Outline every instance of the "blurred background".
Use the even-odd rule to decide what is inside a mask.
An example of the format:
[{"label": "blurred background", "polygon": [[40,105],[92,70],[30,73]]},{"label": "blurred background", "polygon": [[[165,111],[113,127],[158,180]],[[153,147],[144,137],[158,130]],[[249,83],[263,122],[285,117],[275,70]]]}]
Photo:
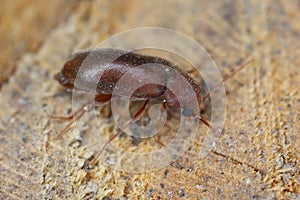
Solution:
[{"label": "blurred background", "polygon": [[76,0],[70,0],[62,1],[56,0],[49,2],[37,0],[30,0],[26,2],[22,1],[11,1],[5,0],[0,2],[0,44],[2,48],[0,56],[0,86],[5,82],[6,82],[15,69],[17,62],[25,53],[37,51],[40,46],[46,38],[50,31],[69,15],[71,11],[76,5]]}]

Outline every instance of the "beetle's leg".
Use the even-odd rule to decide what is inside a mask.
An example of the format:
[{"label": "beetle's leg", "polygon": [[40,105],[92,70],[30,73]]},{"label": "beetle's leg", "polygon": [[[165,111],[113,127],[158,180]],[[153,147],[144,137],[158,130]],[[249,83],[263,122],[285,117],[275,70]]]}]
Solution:
[{"label": "beetle's leg", "polygon": [[[118,132],[111,137],[109,139],[101,148],[96,154],[94,158],[91,160],[90,165],[91,166],[93,166],[97,163],[97,159],[104,150],[109,143],[111,142],[117,137],[124,132],[122,131],[124,130],[119,130]],[[132,119],[124,128],[125,129],[130,125],[134,123],[138,120],[140,116],[144,111],[146,107],[147,103],[148,105],[149,100],[146,100],[142,107],[136,112]]]},{"label": "beetle's leg", "polygon": [[46,113],[49,118],[59,120],[70,120],[74,119],[77,115],[81,113],[84,107],[88,105],[83,105],[85,106],[80,107],[77,111],[68,116],[59,116],[51,115],[48,113]]},{"label": "beetle's leg", "polygon": [[[74,119],[77,115],[81,113],[83,108],[86,106],[87,106],[87,104],[77,110],[76,112],[71,114],[72,115],[66,116],[60,116],[50,115],[49,113],[45,113],[47,114],[49,118],[60,120],[70,120]],[[95,98],[95,102],[103,104],[104,103],[105,103],[111,99],[111,95],[109,94],[98,94]]]},{"label": "beetle's leg", "polygon": [[[161,104],[160,109],[162,114],[164,110],[166,113],[166,102],[165,101]],[[160,120],[162,116],[160,114]]]},{"label": "beetle's leg", "polygon": [[[154,141],[160,145],[163,146],[167,146],[159,139],[161,138],[161,134],[156,135],[154,137]],[[163,102],[160,107],[161,112],[159,113],[163,113],[163,111],[166,111],[166,102]],[[160,115],[160,120],[162,116],[163,115]],[[168,124],[166,123],[165,123],[166,125]],[[171,128],[169,125],[168,126]]]},{"label": "beetle's leg", "polygon": [[[50,118],[64,120],[74,120],[68,124],[57,136],[53,138],[54,141],[59,139],[69,130],[76,120],[80,119],[83,115],[83,114],[91,109],[93,104],[86,104],[80,108],[74,113],[71,115],[66,117],[58,116],[54,116],[48,115]],[[99,103],[105,103],[110,100],[111,96],[112,95],[107,95],[99,94],[95,97],[95,101]]]},{"label": "beetle's leg", "polygon": [[162,135],[155,135],[154,137],[154,141],[160,145],[164,147],[167,145],[165,144],[160,140],[161,136]]},{"label": "beetle's leg", "polygon": [[[72,116],[73,121],[70,122],[58,135],[53,138],[54,141],[60,139],[71,127],[75,122],[76,121],[82,117],[84,113],[90,110],[92,106],[92,104],[88,104],[90,105],[86,105],[80,108],[79,110],[74,113],[73,118]],[[76,116],[75,114],[76,112]]]}]

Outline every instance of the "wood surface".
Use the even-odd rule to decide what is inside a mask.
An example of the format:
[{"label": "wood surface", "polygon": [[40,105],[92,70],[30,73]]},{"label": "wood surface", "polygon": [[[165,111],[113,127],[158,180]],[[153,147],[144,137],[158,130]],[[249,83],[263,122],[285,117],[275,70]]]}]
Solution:
[{"label": "wood surface", "polygon": [[47,36],[50,30],[52,29],[70,13],[73,7],[75,1],[73,0],[62,1],[56,0],[50,2],[46,2],[37,0],[21,1],[13,1],[5,0],[0,3],[0,44],[2,48],[0,58],[0,68],[1,72],[0,77],[0,86],[6,82],[7,82],[10,76],[15,70],[19,60],[21,59],[24,54],[31,52],[37,51]]},{"label": "wood surface", "polygon": [[[33,53],[22,54],[15,71],[1,88],[0,101],[0,199],[6,199],[300,199],[300,124],[300,41],[300,2],[295,0],[286,1],[274,0],[198,1],[194,0],[180,1],[140,1],[136,0],[120,1],[98,0],[100,1],[79,1],[66,20],[62,20],[47,36],[37,50]],[[72,104],[71,93],[62,88],[53,78],[70,55],[77,50],[93,48],[100,42],[114,34],[134,28],[146,26],[157,26],[177,30],[191,37],[204,46],[224,76],[251,57],[253,62],[226,83],[228,94],[226,101],[226,118],[223,132],[214,148],[204,159],[200,159],[198,154],[206,127],[202,124],[197,134],[197,139],[182,157],[160,170],[149,173],[129,173],[115,170],[104,165],[100,162],[93,170],[86,170],[85,164],[92,154],[81,139],[92,140],[89,131],[101,130],[102,134],[111,135],[114,131],[114,124],[108,113],[107,105],[100,112],[102,117],[98,119],[82,120],[60,140],[52,141],[53,137],[66,126],[67,122],[59,122],[48,118],[47,113],[66,115],[71,112]],[[113,142],[133,145],[129,137],[119,137]],[[142,141],[138,146],[148,148]]]}]

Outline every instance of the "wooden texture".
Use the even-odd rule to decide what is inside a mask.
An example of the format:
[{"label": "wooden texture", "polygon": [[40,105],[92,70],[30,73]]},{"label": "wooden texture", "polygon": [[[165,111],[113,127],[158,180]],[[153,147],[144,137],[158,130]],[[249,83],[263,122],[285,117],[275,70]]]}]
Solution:
[{"label": "wooden texture", "polygon": [[63,20],[71,11],[75,1],[71,0],[63,1],[56,0],[49,2],[36,0],[22,1],[13,1],[5,0],[0,2],[0,44],[2,48],[0,58],[0,86],[8,80],[10,76],[14,71],[19,60],[25,53],[33,52],[37,50],[46,38],[50,30]]},{"label": "wooden texture", "polygon": [[[0,95],[0,199],[7,199],[195,199],[300,199],[300,138],[299,133],[300,123],[300,2],[295,0],[287,1],[261,1],[257,0],[217,1],[198,1],[194,0],[180,1],[140,1],[136,0],[124,1],[82,1],[73,11],[72,15],[53,30],[36,53],[23,56],[9,82],[2,87]],[[199,159],[198,152],[205,127],[200,126],[197,140],[182,157],[164,169],[150,173],[138,174],[121,172],[100,164],[90,172],[85,169],[84,164],[92,155],[81,141],[81,135],[88,134],[90,130],[100,129],[104,134],[111,134],[114,123],[103,117],[99,120],[81,120],[79,132],[71,130],[60,140],[55,142],[51,140],[68,122],[59,123],[47,117],[46,112],[62,115],[66,115],[71,109],[71,95],[53,80],[53,75],[58,72],[69,55],[76,50],[95,47],[98,43],[115,33],[143,26],[161,26],[182,32],[194,38],[206,48],[224,75],[250,57],[254,60],[247,68],[226,83],[226,87],[230,93],[227,97],[227,112],[224,130],[214,150],[204,159]],[[115,139],[120,143],[129,141],[128,137]],[[107,106],[101,113],[106,116]]]}]

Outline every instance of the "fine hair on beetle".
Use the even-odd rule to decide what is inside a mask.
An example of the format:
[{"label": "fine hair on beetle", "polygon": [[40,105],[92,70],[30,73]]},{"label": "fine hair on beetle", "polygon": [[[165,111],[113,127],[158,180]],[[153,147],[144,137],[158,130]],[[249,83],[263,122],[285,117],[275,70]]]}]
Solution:
[{"label": "fine hair on beetle", "polygon": [[[206,85],[201,82],[196,81],[190,74],[184,71],[177,65],[170,61],[160,57],[147,55],[143,53],[139,53],[118,49],[95,49],[95,50],[76,53],[66,62],[60,72],[55,75],[55,79],[64,87],[70,89],[79,89],[75,83],[78,79],[83,85],[82,91],[87,92],[95,92],[90,90],[96,90],[94,102],[98,104],[103,104],[109,102],[113,96],[113,92],[120,79],[126,74],[129,85],[136,85],[137,77],[139,82],[144,82],[145,84],[135,90],[130,97],[131,102],[142,102],[140,107],[132,114],[132,119],[128,122],[127,127],[139,120],[151,102],[160,102],[160,107],[161,111],[174,110],[180,110],[182,115],[186,117],[192,117],[202,122],[210,129],[215,129],[210,124],[208,119],[200,115],[207,109],[210,95],[213,90],[244,68],[250,61],[234,70],[230,74],[225,76],[211,91],[207,92]],[[70,129],[74,122],[79,119],[88,111],[92,108],[92,104],[85,104],[71,115],[66,117],[56,116],[50,116],[51,118],[63,120],[72,120],[53,140],[59,139]],[[97,158],[109,143],[122,134],[124,130],[120,130],[111,137],[96,154],[94,159],[91,161],[91,165],[96,164]],[[185,84],[179,80],[174,81],[170,71],[175,71],[189,84],[190,90],[187,90]],[[88,57],[87,67],[80,71],[81,66]],[[196,101],[200,110],[194,110],[192,101]],[[97,81],[96,87],[92,87],[96,79]],[[172,91],[169,86],[175,88],[176,92]],[[157,140],[160,145],[165,145],[158,140]],[[147,65],[143,68],[140,68],[141,65]],[[151,67],[154,65],[159,65],[159,67]],[[126,92],[126,88],[124,88],[124,96]]]}]

